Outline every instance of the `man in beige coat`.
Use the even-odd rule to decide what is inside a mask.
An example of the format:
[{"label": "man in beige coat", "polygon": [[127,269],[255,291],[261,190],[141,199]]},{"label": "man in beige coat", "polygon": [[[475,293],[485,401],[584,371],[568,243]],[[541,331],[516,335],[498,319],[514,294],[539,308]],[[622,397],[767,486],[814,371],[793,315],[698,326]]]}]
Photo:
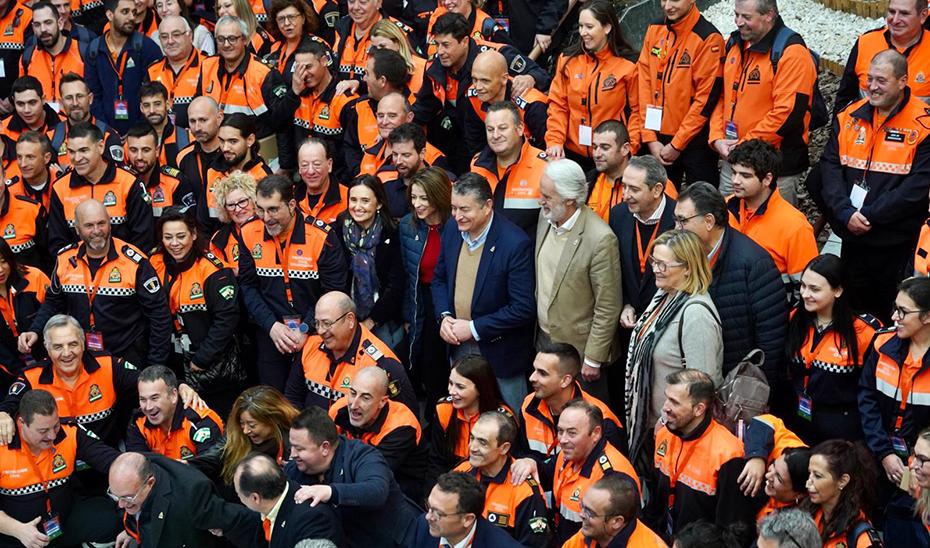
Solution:
[{"label": "man in beige coat", "polygon": [[587,186],[584,172],[578,164],[570,160],[558,160],[548,164],[540,181],[541,209],[538,222],[535,253],[537,310],[538,320],[537,341],[550,340],[572,344],[584,358],[581,376],[584,389],[604,401],[608,396],[606,376],[606,368],[617,355],[616,337],[619,315],[622,307],[619,256],[616,238],[607,224],[585,205]]}]

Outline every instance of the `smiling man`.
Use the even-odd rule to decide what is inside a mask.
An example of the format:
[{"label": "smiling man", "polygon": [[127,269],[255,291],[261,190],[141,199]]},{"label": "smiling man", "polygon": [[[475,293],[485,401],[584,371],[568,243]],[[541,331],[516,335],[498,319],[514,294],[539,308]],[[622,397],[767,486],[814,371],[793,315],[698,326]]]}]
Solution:
[{"label": "smiling man", "polygon": [[256,188],[255,213],[263,222],[245,224],[241,235],[244,248],[239,257],[239,279],[246,308],[256,329],[255,333],[258,352],[259,381],[283,391],[296,354],[304,348],[314,322],[316,301],[328,291],[342,291],[348,286],[342,245],[326,224],[302,213],[294,197],[294,186],[289,179],[272,175],[261,180]]},{"label": "smiling man", "polygon": [[139,372],[138,381],[139,408],[135,411],[126,433],[126,447],[127,451],[154,452],[175,460],[185,461],[203,453],[219,441],[223,433],[223,422],[217,414],[208,408],[202,407],[197,409],[185,406],[179,394],[179,384],[176,375],[165,366],[151,366]]},{"label": "smiling man", "polygon": [[42,83],[37,78],[30,76],[23,76],[14,82],[11,91],[11,98],[13,103],[14,111],[12,115],[4,119],[0,125],[0,133],[3,137],[4,147],[14,147],[19,135],[24,131],[33,130],[45,133],[54,127],[60,120],[59,116],[51,106],[47,105]]},{"label": "smiling man", "polygon": [[[367,367],[375,366],[383,370],[388,378],[386,396],[407,406],[414,414],[418,412],[415,393],[403,367],[391,349],[357,319],[355,304],[348,295],[339,291],[333,291],[323,295],[316,304],[314,326],[316,334],[306,337],[301,358],[293,362],[284,392],[287,399],[297,407],[302,408],[312,405],[327,409],[350,392],[354,377]],[[361,426],[365,420],[360,412],[362,405],[354,399],[357,425]]]}]

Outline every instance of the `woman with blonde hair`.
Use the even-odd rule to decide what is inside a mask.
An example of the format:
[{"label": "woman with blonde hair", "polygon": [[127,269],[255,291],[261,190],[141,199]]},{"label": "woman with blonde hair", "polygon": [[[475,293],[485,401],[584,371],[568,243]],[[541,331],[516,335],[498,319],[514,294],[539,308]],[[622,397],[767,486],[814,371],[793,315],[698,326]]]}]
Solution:
[{"label": "woman with blonde hair", "polygon": [[242,227],[251,222],[258,222],[259,220],[255,213],[255,194],[256,182],[252,176],[241,171],[236,171],[228,176],[217,181],[213,189],[219,208],[218,217],[224,223],[210,238],[209,250],[229,267],[238,273],[239,242]]},{"label": "woman with blonde hair", "polygon": [[407,65],[411,78],[409,85],[411,93],[416,94],[419,90],[423,82],[426,63],[426,59],[415,54],[407,36],[400,28],[389,20],[383,19],[375,24],[371,32],[371,44],[373,48],[394,50],[399,53]]},{"label": "woman with blonde hair", "polygon": [[250,45],[252,52],[256,54],[266,45],[264,44],[273,42],[274,38],[269,34],[267,30],[260,25],[251,5],[248,0],[216,0],[216,15],[217,19],[227,15],[239,18],[246,23],[251,39]]},{"label": "woman with blonde hair", "polygon": [[[629,347],[626,377],[625,403],[627,427],[629,434],[631,454],[636,456],[646,441],[653,438],[648,432],[662,415],[662,408],[665,398],[665,380],[669,374],[684,368],[697,369],[708,373],[718,387],[722,379],[723,346],[721,325],[716,308],[708,292],[711,281],[711,271],[700,240],[695,234],[685,230],[671,230],[658,236],[650,247],[649,263],[655,274],[657,293],[634,327]],[[641,452],[642,456],[651,458],[651,452]]]}]

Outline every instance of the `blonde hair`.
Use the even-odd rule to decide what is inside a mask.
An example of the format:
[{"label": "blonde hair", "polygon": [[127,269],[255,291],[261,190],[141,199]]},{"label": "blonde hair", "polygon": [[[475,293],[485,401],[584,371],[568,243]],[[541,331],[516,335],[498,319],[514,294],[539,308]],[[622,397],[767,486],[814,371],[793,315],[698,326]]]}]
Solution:
[{"label": "blonde hair", "polygon": [[236,468],[240,461],[253,450],[252,442],[243,433],[240,419],[243,412],[248,411],[255,421],[272,427],[272,434],[280,448],[284,447],[283,433],[288,430],[291,422],[300,412],[290,404],[278,390],[270,386],[260,385],[245,390],[234,402],[226,424],[226,441],[223,452],[222,477],[227,484],[232,484]]},{"label": "blonde hair", "polygon": [[387,19],[380,19],[373,27],[371,31],[371,36],[376,36],[388,39],[398,45],[399,50],[398,52],[404,60],[410,74],[414,73],[415,67],[413,60],[413,52],[409,41],[405,33],[396,25]]},{"label": "blonde hair", "polygon": [[255,34],[258,24],[256,17],[248,0],[232,0],[235,7],[236,16],[244,22],[248,28],[248,33],[244,38],[247,40],[251,40],[252,35]]},{"label": "blonde hair", "polygon": [[221,221],[225,223],[231,221],[225,208],[227,195],[235,190],[241,190],[248,198],[254,202],[256,197],[256,182],[252,176],[237,169],[236,171],[224,178],[219,179],[214,185],[213,190],[219,208],[218,215]]},{"label": "blonde hair", "polygon": [[685,230],[670,230],[658,236],[649,249],[650,256],[656,246],[663,245],[670,249],[678,261],[682,262],[688,270],[689,274],[685,279],[682,286],[677,289],[691,295],[707,293],[712,277],[710,267],[700,239],[692,232]]}]

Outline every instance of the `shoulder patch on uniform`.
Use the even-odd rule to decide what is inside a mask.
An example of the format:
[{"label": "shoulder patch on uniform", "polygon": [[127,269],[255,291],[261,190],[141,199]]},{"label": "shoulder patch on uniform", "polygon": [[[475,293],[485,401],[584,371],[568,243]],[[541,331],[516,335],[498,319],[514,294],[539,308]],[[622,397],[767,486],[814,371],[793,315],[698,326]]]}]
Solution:
[{"label": "shoulder patch on uniform", "polygon": [[134,249],[128,245],[124,245],[121,249],[122,253],[127,257],[134,262],[138,264],[144,259],[144,255]]},{"label": "shoulder patch on uniform", "polygon": [[514,417],[511,411],[505,407],[500,405],[497,409],[497,411],[503,414],[512,419],[514,419]]},{"label": "shoulder patch on uniform", "polygon": [[116,162],[122,162],[124,159],[124,153],[123,149],[121,145],[112,145],[109,147],[110,157]]},{"label": "shoulder patch on uniform", "polygon": [[529,104],[527,100],[521,97],[517,96],[516,96],[512,98],[512,102],[519,108],[521,109],[525,109],[528,104]]},{"label": "shoulder patch on uniform", "polygon": [[598,459],[598,463],[602,470],[607,471],[612,469],[611,463],[607,455],[601,455]]},{"label": "shoulder patch on uniform", "polygon": [[202,443],[210,439],[212,435],[211,430],[207,427],[204,427],[197,429],[191,437],[194,442],[198,443]]},{"label": "shoulder patch on uniform", "polygon": [[864,322],[873,328],[879,330],[883,328],[882,324],[880,320],[868,313],[862,313],[864,314],[859,314],[859,318]]},{"label": "shoulder patch on uniform", "polygon": [[305,216],[306,223],[326,232],[328,232],[331,230],[331,226],[323,221],[310,216]]},{"label": "shoulder patch on uniform", "polygon": [[530,519],[528,523],[531,530],[534,534],[542,534],[546,532],[548,528],[548,524],[545,517],[535,517]]},{"label": "shoulder patch on uniform", "polygon": [[124,359],[122,362],[123,368],[127,370],[131,370],[133,371],[138,370],[136,366],[130,362]]},{"label": "shoulder patch on uniform", "polygon": [[[39,202],[35,200],[30,197],[21,195],[15,195],[14,198],[27,203],[35,204],[39,204]],[[16,177],[13,178],[16,179]]]},{"label": "shoulder patch on uniform", "polygon": [[521,55],[517,55],[511,62],[509,68],[514,72],[518,73],[522,73],[526,69],[527,63],[526,59]]},{"label": "shoulder patch on uniform", "polygon": [[226,300],[232,300],[235,296],[235,287],[232,285],[227,285],[220,288],[217,293]]},{"label": "shoulder patch on uniform", "polygon": [[537,155],[539,159],[546,160],[548,160],[548,157],[545,151],[542,151]]},{"label": "shoulder patch on uniform", "polygon": [[20,381],[12,383],[9,389],[9,395],[18,395],[24,391],[26,387],[26,384]]},{"label": "shoulder patch on uniform", "polygon": [[170,166],[162,166],[162,172],[173,177],[178,178],[181,174],[180,170]]},{"label": "shoulder patch on uniform", "polygon": [[218,268],[223,268],[224,266],[223,262],[219,259],[216,255],[209,251],[204,251],[204,257],[215,266]]},{"label": "shoulder patch on uniform", "polygon": [[161,288],[160,283],[157,276],[153,276],[145,281],[143,285],[149,293],[154,294],[158,292]]},{"label": "shoulder patch on uniform", "polygon": [[369,355],[373,359],[377,361],[378,360],[384,357],[384,353],[368,340],[362,341],[362,347],[365,353]]},{"label": "shoulder patch on uniform", "polygon": [[477,91],[474,87],[469,87],[466,93],[466,97],[477,97]]},{"label": "shoulder patch on uniform", "polygon": [[272,90],[272,94],[277,97],[280,98],[284,96],[286,94],[287,88],[284,84],[277,86]]}]

